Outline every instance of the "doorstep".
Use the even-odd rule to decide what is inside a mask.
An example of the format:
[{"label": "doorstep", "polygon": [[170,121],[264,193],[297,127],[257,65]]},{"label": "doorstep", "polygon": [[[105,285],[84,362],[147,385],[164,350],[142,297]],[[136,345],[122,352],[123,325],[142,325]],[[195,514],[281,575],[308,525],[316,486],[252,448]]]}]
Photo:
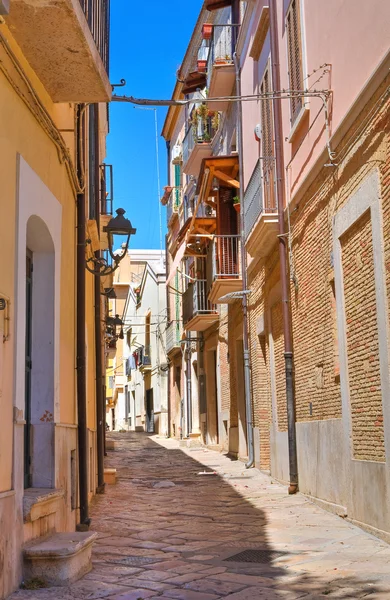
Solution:
[{"label": "doorstep", "polygon": [[58,508],[58,501],[64,498],[64,490],[60,489],[46,488],[28,488],[24,490],[23,505],[23,519],[25,523],[31,522],[57,512]]},{"label": "doorstep", "polygon": [[93,542],[98,536],[97,532],[74,532],[72,533],[56,533],[44,539],[36,540],[26,545],[23,551],[24,559],[24,566],[23,573],[25,582],[37,577],[43,580],[48,584],[58,586],[65,586],[79,579],[92,569],[91,555]]}]

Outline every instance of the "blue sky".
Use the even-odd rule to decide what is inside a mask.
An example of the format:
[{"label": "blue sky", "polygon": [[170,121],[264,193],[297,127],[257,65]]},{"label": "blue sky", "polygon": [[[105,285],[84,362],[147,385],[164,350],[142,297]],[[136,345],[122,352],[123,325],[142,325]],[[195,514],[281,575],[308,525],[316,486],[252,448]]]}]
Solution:
[{"label": "blue sky", "polygon": [[[146,98],[170,98],[176,81],[175,74],[182,60],[203,1],[196,0],[180,3],[169,0],[151,0],[137,4],[128,0],[111,0],[111,38],[110,81],[117,84],[123,77],[127,83],[126,87],[117,89],[116,93]],[[107,140],[107,163],[114,166],[114,190],[115,208],[123,207],[137,232],[130,244],[132,248],[159,248],[160,246],[154,112],[136,109],[130,104],[110,103],[110,133]],[[160,136],[166,113],[166,108],[157,108],[161,189],[167,182],[167,164],[165,140]],[[163,237],[166,231],[166,216],[162,209]]]}]

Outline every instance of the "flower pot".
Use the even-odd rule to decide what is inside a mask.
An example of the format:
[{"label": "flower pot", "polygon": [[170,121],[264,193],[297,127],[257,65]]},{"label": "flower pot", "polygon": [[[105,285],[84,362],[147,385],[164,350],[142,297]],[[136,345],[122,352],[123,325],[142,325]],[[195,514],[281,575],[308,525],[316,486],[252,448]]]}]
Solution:
[{"label": "flower pot", "polygon": [[207,40],[210,39],[211,39],[213,30],[213,25],[208,23],[204,23],[202,29],[202,38]]},{"label": "flower pot", "polygon": [[206,60],[198,60],[197,63],[197,68],[198,72],[202,73],[206,72],[207,62]]},{"label": "flower pot", "polygon": [[240,203],[237,203],[233,204],[233,206],[237,213],[240,213]]}]

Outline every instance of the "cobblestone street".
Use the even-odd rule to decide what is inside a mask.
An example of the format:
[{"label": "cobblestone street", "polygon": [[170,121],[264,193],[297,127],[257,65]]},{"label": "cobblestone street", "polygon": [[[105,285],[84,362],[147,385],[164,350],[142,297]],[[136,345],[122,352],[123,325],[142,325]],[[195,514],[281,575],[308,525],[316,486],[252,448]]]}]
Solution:
[{"label": "cobblestone street", "polygon": [[[91,510],[92,528],[100,534],[93,551],[93,571],[70,587],[19,591],[12,596],[13,600],[78,598],[85,599],[136,600],[140,599],[215,600],[222,598],[230,600],[320,598],[390,598],[390,547],[342,519],[308,502],[302,495],[287,496],[287,488],[271,481],[269,477],[254,469],[246,471],[243,464],[218,453],[204,449],[182,449],[176,441],[156,438],[139,433],[111,435],[117,442],[117,449],[108,453],[107,466],[119,469],[117,486],[108,486],[105,496],[97,497]],[[236,555],[249,550],[261,551],[247,554],[232,560]],[[241,562],[248,556],[253,562]]]}]

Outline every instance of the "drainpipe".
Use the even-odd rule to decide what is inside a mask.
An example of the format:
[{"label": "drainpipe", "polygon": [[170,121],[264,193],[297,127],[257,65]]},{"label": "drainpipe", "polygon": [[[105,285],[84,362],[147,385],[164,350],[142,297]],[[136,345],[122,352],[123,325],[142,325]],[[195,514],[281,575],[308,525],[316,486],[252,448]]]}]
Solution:
[{"label": "drainpipe", "polygon": [[[77,338],[76,342],[77,398],[78,437],[79,496],[80,521],[75,528],[79,531],[88,531],[90,522],[88,507],[88,454],[86,396],[86,340],[85,325],[86,321],[85,300],[86,294],[85,271],[85,249],[86,245],[85,224],[86,218],[85,195],[81,192],[77,197],[77,252],[76,281],[77,287],[76,306],[77,316],[76,314]],[[80,114],[83,107],[79,107],[78,130],[79,147],[83,148],[85,128]],[[78,165],[79,179],[81,176],[81,165]]]},{"label": "drainpipe", "polygon": [[[293,384],[293,360],[291,328],[291,316],[289,302],[289,289],[287,259],[287,250],[286,246],[288,233],[286,232],[284,219],[285,197],[284,166],[281,98],[274,97],[273,102],[275,145],[276,184],[279,230],[279,236],[280,273],[282,292],[282,302],[284,337],[284,350],[286,382],[286,392],[288,428],[289,472],[290,476],[289,495],[298,492],[298,469],[297,458],[295,418],[295,404]],[[272,74],[273,90],[281,90],[278,38],[277,9],[276,0],[270,0],[269,4],[270,22],[270,31]]]},{"label": "drainpipe", "polygon": [[187,438],[192,431],[192,389],[191,366],[191,339],[187,340],[186,357],[187,366],[186,371],[187,393],[187,417],[186,422]]},{"label": "drainpipe", "polygon": [[[199,332],[198,335],[199,342],[198,343],[198,370],[199,392],[198,390],[199,398],[199,419],[201,414],[207,414],[206,386],[205,372],[204,365],[204,337],[203,332]],[[200,421],[200,429],[202,432],[202,424]]]},{"label": "drainpipe", "polygon": [[[98,472],[97,493],[104,493],[105,489],[104,474],[104,435],[105,421],[104,417],[105,411],[103,389],[102,340],[101,329],[101,285],[99,276],[94,276],[95,333],[95,361],[96,383],[96,409],[97,431],[97,462]],[[94,165],[95,193],[95,216],[100,238],[100,198],[99,193],[100,183],[99,154],[100,156],[99,133],[99,104],[94,104],[94,140],[95,142],[93,150],[95,157]],[[100,250],[95,253],[96,258],[100,258],[101,254]],[[102,190],[103,195],[106,190]]]},{"label": "drainpipe", "polygon": [[[236,94],[239,99],[237,102],[237,132],[240,180],[239,196],[240,200],[240,226],[241,248],[241,266],[243,291],[247,291],[247,272],[245,242],[244,200],[243,185],[243,150],[242,125],[241,77],[239,63],[239,59],[235,51],[233,56],[234,60],[236,75]],[[254,465],[254,451],[253,428],[251,388],[251,380],[250,357],[248,325],[248,298],[245,292],[242,298],[243,324],[243,347],[244,369],[244,388],[246,412],[247,441],[248,449],[248,460],[244,467],[249,468]]]}]

